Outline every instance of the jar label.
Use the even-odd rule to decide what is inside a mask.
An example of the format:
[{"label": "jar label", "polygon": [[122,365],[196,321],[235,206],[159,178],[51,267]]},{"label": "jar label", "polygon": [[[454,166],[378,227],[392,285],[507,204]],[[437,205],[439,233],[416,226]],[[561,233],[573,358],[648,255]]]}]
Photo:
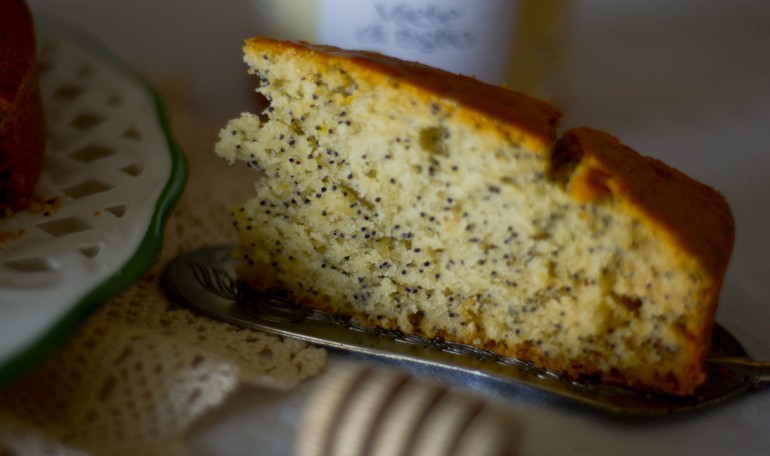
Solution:
[{"label": "jar label", "polygon": [[318,0],[318,42],[349,49],[372,50],[407,60],[417,61],[453,72],[474,76],[489,83],[499,84],[504,83],[513,47],[517,9],[517,2],[513,0],[356,0]]}]

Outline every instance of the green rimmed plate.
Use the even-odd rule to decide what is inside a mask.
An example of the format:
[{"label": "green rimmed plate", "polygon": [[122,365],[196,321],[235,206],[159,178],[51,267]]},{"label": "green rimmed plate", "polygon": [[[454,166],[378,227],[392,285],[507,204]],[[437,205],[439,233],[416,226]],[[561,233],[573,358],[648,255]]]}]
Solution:
[{"label": "green rimmed plate", "polygon": [[161,250],[164,224],[181,194],[186,180],[186,160],[172,138],[164,109],[152,88],[92,39],[75,30],[55,23],[42,23],[38,39],[40,82],[48,133],[48,141],[43,172],[37,188],[38,196],[57,199],[57,207],[50,211],[23,211],[0,221],[0,230],[7,238],[0,247],[0,386],[23,373],[61,344],[91,311],[138,279],[154,264]]}]

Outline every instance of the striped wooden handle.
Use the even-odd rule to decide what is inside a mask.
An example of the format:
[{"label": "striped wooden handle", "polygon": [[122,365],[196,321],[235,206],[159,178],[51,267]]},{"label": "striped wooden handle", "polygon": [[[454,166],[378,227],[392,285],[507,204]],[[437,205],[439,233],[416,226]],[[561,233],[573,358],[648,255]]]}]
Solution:
[{"label": "striped wooden handle", "polygon": [[479,398],[419,379],[394,369],[355,364],[336,367],[326,376],[312,394],[301,418],[296,446],[297,456],[466,456],[500,456],[512,454],[515,426],[510,416]]}]

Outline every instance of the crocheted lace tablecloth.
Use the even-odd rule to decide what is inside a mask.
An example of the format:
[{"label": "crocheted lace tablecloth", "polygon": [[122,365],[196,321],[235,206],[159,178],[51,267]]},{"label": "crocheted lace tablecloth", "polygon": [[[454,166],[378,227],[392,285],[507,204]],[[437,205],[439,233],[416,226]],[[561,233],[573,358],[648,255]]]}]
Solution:
[{"label": "crocheted lace tablecloth", "polygon": [[188,185],[173,215],[167,223],[163,251],[155,267],[138,282],[109,301],[92,315],[59,351],[32,371],[0,391],[0,454],[80,455],[85,454],[114,455],[189,455],[183,440],[186,431],[196,419],[228,397],[240,383],[287,390],[319,372],[326,363],[326,351],[295,340],[286,339],[216,321],[191,312],[169,301],[160,287],[158,278],[166,263],[180,252],[197,247],[234,241],[226,205],[251,185],[246,175],[241,181],[237,173],[212,152],[219,128],[192,116],[185,107],[183,86],[161,82],[161,93],[169,108],[173,134],[190,161]]}]

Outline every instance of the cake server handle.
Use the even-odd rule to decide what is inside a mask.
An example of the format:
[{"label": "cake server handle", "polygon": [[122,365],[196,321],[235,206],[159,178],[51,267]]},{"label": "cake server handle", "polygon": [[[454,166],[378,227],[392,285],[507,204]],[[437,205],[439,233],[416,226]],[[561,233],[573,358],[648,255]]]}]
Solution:
[{"label": "cake server handle", "polygon": [[746,357],[737,356],[739,357],[724,356],[722,357],[709,358],[709,362],[717,364],[732,370],[736,373],[744,376],[746,383],[756,388],[760,388],[770,385],[770,362],[757,361]]}]

